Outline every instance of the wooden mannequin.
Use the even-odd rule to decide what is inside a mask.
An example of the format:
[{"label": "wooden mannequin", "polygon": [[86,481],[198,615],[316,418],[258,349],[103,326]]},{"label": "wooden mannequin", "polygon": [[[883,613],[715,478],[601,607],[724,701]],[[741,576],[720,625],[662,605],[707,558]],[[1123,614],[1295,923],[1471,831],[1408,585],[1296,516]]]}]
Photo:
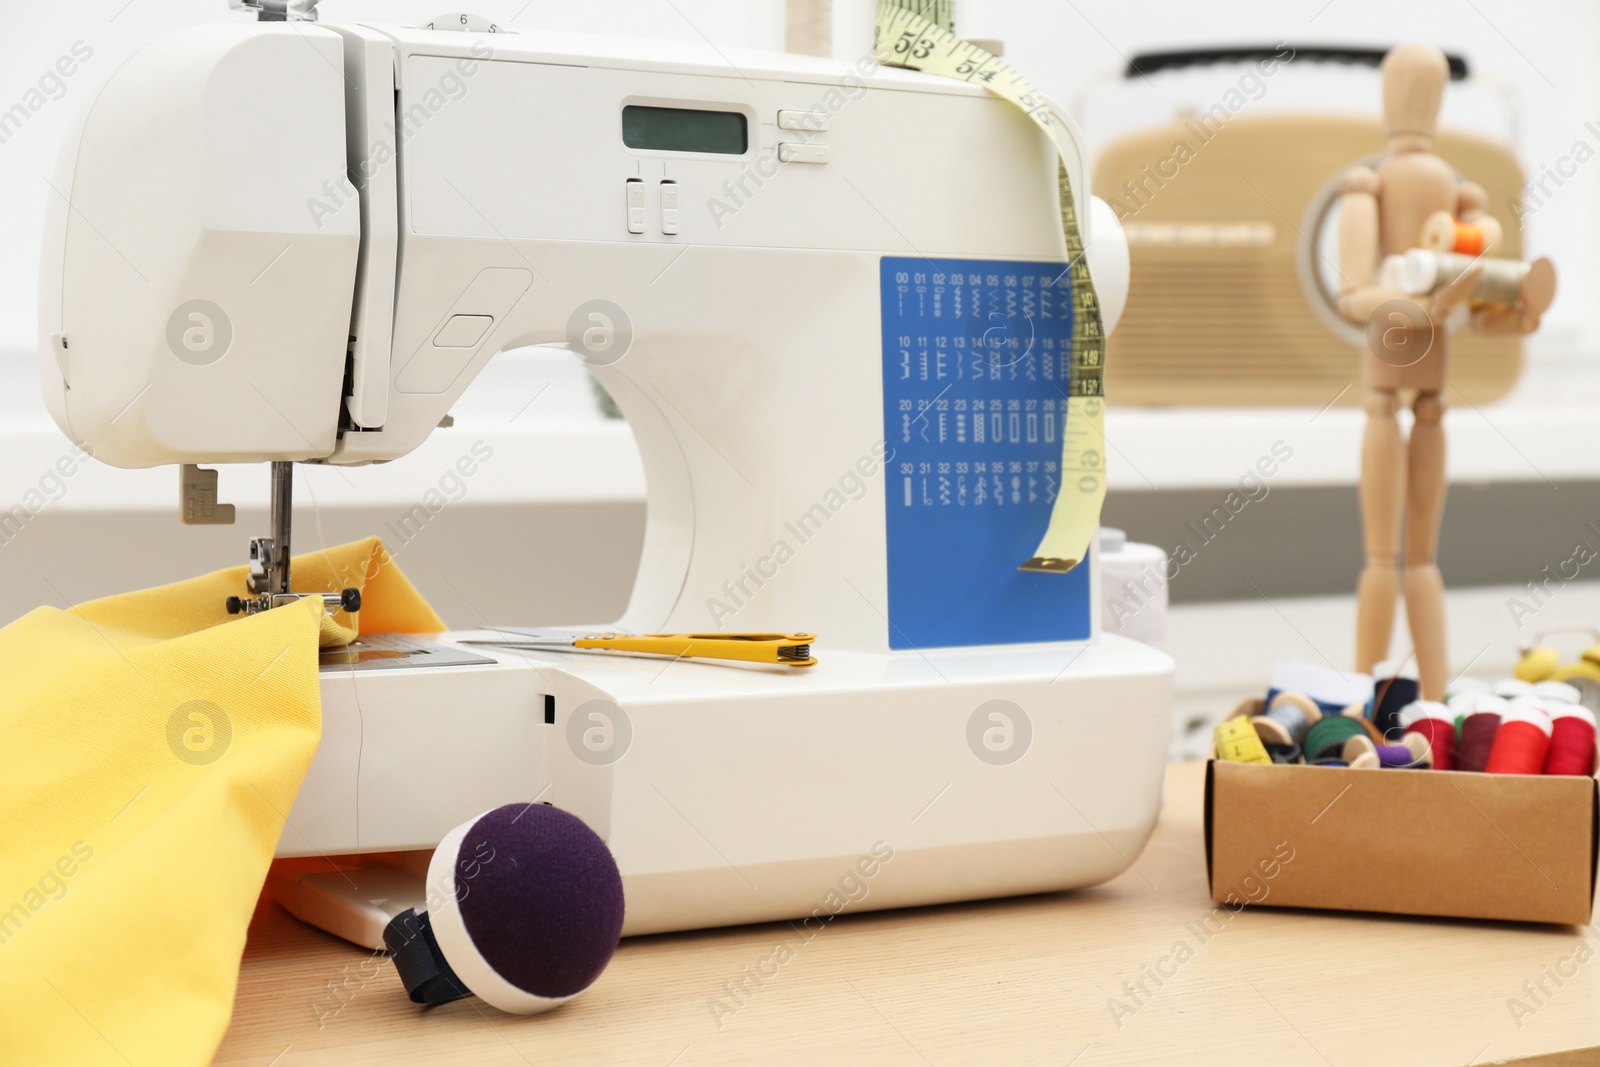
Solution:
[{"label": "wooden mannequin", "polygon": [[[1340,315],[1367,328],[1367,348],[1362,357],[1367,419],[1362,448],[1360,498],[1366,563],[1358,584],[1357,669],[1369,673],[1389,652],[1397,594],[1403,590],[1423,698],[1441,700],[1448,680],[1443,582],[1435,559],[1446,490],[1444,415],[1449,357],[1448,317],[1472,294],[1484,266],[1478,266],[1431,295],[1410,296],[1375,283],[1380,258],[1418,247],[1427,218],[1440,210],[1483,230],[1485,256],[1493,256],[1503,234],[1497,221],[1485,213],[1486,195],[1479,185],[1461,181],[1452,166],[1430,152],[1441,99],[1449,72],[1445,55],[1430,44],[1405,44],[1390,51],[1382,65],[1383,105],[1390,154],[1375,167],[1353,167],[1344,177],[1339,204]],[[1532,265],[1517,302],[1472,308],[1473,327],[1489,333],[1528,333],[1535,329],[1554,294],[1554,272],[1547,259]],[[1413,394],[1414,423],[1409,441],[1402,439],[1398,419],[1402,391]],[[1405,536],[1402,573],[1399,535],[1402,516]]]}]

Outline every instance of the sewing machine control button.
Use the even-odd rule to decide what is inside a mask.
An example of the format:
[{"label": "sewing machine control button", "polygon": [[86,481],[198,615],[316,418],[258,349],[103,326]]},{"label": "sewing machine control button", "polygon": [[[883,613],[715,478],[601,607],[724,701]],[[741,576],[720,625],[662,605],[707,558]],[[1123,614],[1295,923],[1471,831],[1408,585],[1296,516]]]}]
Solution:
[{"label": "sewing machine control button", "polygon": [[674,235],[679,233],[680,221],[678,184],[672,180],[663,180],[660,184],[661,210],[661,233],[668,235]]},{"label": "sewing machine control button", "polygon": [[786,142],[780,142],[777,147],[779,161],[785,163],[800,163],[823,164],[829,161],[829,149],[827,145]]},{"label": "sewing machine control button", "polygon": [[777,124],[779,129],[818,132],[826,131],[828,127],[828,113],[817,111],[780,110],[777,114]]},{"label": "sewing machine control button", "polygon": [[626,183],[627,226],[628,233],[639,234],[644,233],[646,224],[645,191],[644,182],[640,179],[628,179]]},{"label": "sewing machine control button", "polygon": [[494,321],[492,316],[455,314],[439,330],[432,341],[433,347],[444,348],[473,348],[479,343]]}]

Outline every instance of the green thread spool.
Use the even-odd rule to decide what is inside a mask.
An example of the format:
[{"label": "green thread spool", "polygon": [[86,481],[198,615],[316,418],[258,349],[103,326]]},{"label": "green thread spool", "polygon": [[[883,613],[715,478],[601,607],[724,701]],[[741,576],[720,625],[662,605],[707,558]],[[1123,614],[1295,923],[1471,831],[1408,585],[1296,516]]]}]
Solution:
[{"label": "green thread spool", "polygon": [[1354,736],[1367,734],[1367,730],[1362,720],[1340,715],[1326,717],[1311,726],[1307,733],[1302,747],[1307,759],[1314,761],[1338,756],[1342,752],[1344,743]]}]

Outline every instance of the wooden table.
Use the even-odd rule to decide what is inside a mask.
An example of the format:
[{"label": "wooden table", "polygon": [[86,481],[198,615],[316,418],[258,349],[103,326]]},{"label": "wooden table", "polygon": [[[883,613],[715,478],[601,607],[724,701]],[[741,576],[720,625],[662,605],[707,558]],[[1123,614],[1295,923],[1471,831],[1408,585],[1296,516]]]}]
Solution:
[{"label": "wooden table", "polygon": [[[800,941],[785,924],[629,939],[589,994],[552,1014],[518,1019],[469,1000],[424,1010],[408,1002],[388,962],[297,922],[264,900],[251,927],[233,1019],[216,1061],[220,1064],[482,1064],[633,1063],[659,1066],[757,1062],[909,1064],[1038,1063],[1092,1067],[1107,1064],[1476,1064],[1506,1062],[1600,1064],[1600,932],[1593,929],[1390,917],[1248,907],[1202,941],[1200,923],[1210,915],[1201,832],[1202,763],[1171,766],[1164,817],[1135,869],[1099,888],[1072,893],[895,912],[844,914],[796,952],[736,1008],[723,987],[770,957],[778,940]],[[731,1008],[717,1022],[714,1001]]]}]

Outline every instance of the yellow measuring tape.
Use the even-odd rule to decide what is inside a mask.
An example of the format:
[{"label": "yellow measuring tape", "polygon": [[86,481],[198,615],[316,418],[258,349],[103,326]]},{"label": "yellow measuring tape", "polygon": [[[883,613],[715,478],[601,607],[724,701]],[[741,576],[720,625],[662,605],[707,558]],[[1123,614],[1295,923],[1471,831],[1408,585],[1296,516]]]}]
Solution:
[{"label": "yellow measuring tape", "polygon": [[1214,745],[1217,758],[1226,761],[1268,764],[1273,762],[1250,719],[1243,716],[1237,716],[1221,722],[1214,730]]},{"label": "yellow measuring tape", "polygon": [[1073,305],[1068,412],[1063,438],[1061,486],[1044,536],[1032,557],[1020,565],[1020,570],[1065,573],[1084,560],[1096,534],[1105,493],[1104,376],[1106,344],[1098,300],[1089,274],[1075,204],[1064,162],[1067,154],[1045,96],[1007,64],[981,48],[954,35],[950,0],[885,0],[879,0],[876,10],[874,50],[879,63],[924,71],[979,84],[1018,107],[1048,136],[1057,149],[1059,199]]}]

